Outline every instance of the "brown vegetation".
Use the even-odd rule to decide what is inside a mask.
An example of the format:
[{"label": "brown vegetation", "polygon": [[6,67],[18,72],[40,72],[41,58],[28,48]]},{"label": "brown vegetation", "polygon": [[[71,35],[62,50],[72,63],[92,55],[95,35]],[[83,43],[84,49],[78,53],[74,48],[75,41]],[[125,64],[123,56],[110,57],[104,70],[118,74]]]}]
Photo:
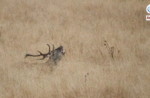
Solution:
[{"label": "brown vegetation", "polygon": [[[150,22],[145,22],[146,8],[149,2],[147,0],[106,0],[67,0],[63,1],[59,0],[1,0],[0,7],[0,98],[149,98],[150,94],[150,41]],[[37,54],[37,49],[46,53],[48,48],[44,43],[53,44],[57,47],[63,45],[66,54],[58,64],[58,66],[52,73],[49,66],[45,64],[46,60],[42,61],[39,61],[33,58],[24,59],[25,52],[30,53]],[[105,45],[105,39],[110,47]]]}]

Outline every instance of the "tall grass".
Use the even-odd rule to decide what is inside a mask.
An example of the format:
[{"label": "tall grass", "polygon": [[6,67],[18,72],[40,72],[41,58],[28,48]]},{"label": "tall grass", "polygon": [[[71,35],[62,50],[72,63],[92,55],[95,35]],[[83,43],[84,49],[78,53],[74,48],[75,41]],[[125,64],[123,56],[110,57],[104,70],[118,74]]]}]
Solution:
[{"label": "tall grass", "polygon": [[[77,0],[68,0],[64,1],[56,0],[7,0],[1,0],[0,7],[0,81],[0,98],[149,98],[150,94],[150,84],[149,86],[150,78],[150,66],[149,68],[150,60],[150,27],[149,29],[150,23],[145,21],[145,17],[146,13],[145,9],[148,4],[148,0],[132,0],[128,1],[124,0],[84,0],[85,1]],[[48,49],[45,43],[51,44],[55,44],[55,48],[63,44],[66,53],[62,59],[55,70],[51,73],[49,65],[44,64],[47,60],[39,61],[34,58],[30,58],[24,59],[24,52],[35,54],[38,54],[37,50],[47,53]],[[113,59],[111,53],[111,47],[114,47]],[[104,45],[106,40],[109,46]]]}]

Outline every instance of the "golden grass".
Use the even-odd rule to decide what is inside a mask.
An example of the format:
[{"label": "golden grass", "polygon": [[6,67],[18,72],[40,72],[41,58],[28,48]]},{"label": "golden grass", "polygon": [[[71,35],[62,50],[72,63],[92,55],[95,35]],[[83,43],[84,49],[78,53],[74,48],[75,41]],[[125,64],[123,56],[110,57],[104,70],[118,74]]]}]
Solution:
[{"label": "golden grass", "polygon": [[[56,0],[7,0],[1,0],[0,7],[0,74],[0,98],[149,98],[150,94],[150,66],[149,68],[150,60],[150,27],[150,22],[145,22],[145,15],[147,14],[145,10],[149,0],[132,0],[128,1],[124,0],[113,0],[115,1],[107,0],[108,1],[102,0],[68,0],[64,1]],[[38,49],[43,52],[48,52],[48,48],[45,43],[51,44],[55,44],[55,48],[63,44],[66,53],[65,55],[59,63],[57,68],[52,72],[50,71],[50,67],[45,64],[46,60],[39,61],[34,58],[30,58],[24,59],[24,52],[36,54]],[[107,41],[110,47],[114,47],[114,59],[112,59],[107,48],[103,45],[105,40]]]}]

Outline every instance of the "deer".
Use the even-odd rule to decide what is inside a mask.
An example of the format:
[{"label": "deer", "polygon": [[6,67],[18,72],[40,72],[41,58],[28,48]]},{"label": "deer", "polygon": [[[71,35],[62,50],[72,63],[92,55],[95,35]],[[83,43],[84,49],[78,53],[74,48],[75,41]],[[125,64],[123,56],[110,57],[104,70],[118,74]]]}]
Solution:
[{"label": "deer", "polygon": [[49,49],[48,53],[43,54],[42,52],[38,51],[40,53],[38,55],[28,54],[26,52],[25,57],[25,58],[30,57],[28,56],[35,57],[43,56],[43,58],[39,59],[36,60],[43,60],[48,57],[49,57],[48,61],[45,63],[51,64],[53,67],[53,65],[57,65],[57,64],[61,59],[62,57],[65,53],[65,51],[63,51],[63,46],[59,46],[59,47],[55,49],[54,45],[53,44],[53,49],[51,52],[50,45],[48,44],[46,45],[50,48]]}]

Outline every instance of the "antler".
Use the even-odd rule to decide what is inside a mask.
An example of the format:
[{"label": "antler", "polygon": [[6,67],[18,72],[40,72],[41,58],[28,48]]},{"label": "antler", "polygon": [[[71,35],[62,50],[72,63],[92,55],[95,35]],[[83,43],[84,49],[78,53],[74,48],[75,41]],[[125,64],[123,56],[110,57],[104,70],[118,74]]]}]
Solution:
[{"label": "antler", "polygon": [[[54,56],[54,53],[55,47],[53,43],[53,50],[51,51],[51,55]],[[50,56],[50,58],[51,58],[51,57]]]},{"label": "antler", "polygon": [[[48,53],[44,54],[39,51],[37,51],[41,54],[37,55],[27,54],[26,53],[25,58],[29,56],[35,57],[42,56],[44,57],[42,59],[38,59],[38,60],[42,60],[46,58],[46,57],[51,55],[50,46],[51,45],[47,44],[49,48],[49,49]],[[54,48],[54,47],[53,46],[53,48]]]}]

